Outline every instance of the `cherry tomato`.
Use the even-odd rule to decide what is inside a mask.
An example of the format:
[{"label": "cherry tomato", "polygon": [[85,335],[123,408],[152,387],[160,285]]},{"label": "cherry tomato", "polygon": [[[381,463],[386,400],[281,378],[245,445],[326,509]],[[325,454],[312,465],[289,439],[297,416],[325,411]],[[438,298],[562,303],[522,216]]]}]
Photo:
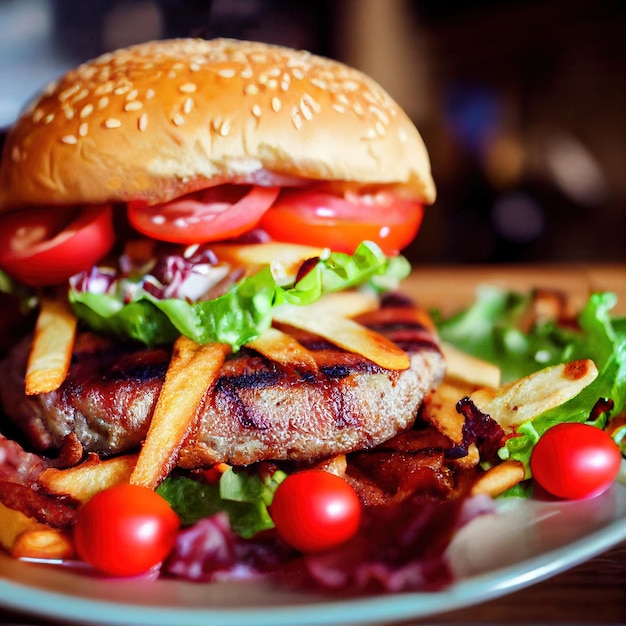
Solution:
[{"label": "cherry tomato", "polygon": [[100,491],[78,511],[74,532],[76,551],[81,558],[102,572],[116,576],[135,576],[146,572],[163,560],[173,548],[180,522],[176,514],[162,497],[148,488],[129,484],[123,484]]},{"label": "cherry tomato", "polygon": [[343,197],[320,191],[291,190],[283,192],[261,219],[260,226],[275,240],[321,247],[328,247],[335,251],[352,253],[363,240],[375,241],[387,255],[396,254],[414,240],[422,221],[423,207],[421,203],[399,197],[390,193],[379,193],[365,196],[347,195]]},{"label": "cherry tomato", "polygon": [[598,495],[608,489],[618,474],[621,462],[621,454],[617,445],[605,431],[596,427],[580,423],[561,423],[547,430],[535,446],[530,459],[530,468],[535,481],[548,492],[557,497],[568,499],[579,499]]},{"label": "cherry tomato", "polygon": [[226,184],[212,187],[161,205],[149,206],[140,202],[131,202],[128,207],[129,221],[136,230],[153,238],[170,242],[188,244],[222,240],[236,237],[254,228],[263,214],[268,209],[279,193],[279,187],[264,187]]},{"label": "cherry tomato", "polygon": [[75,273],[89,268],[109,252],[115,240],[112,223],[112,208],[108,205],[97,205],[82,209],[38,208],[8,214],[0,218],[0,267],[17,280],[29,286],[44,286],[62,283]]},{"label": "cherry tomato", "polygon": [[306,470],[289,475],[277,488],[270,512],[278,533],[289,545],[304,553],[316,552],[336,546],[351,538],[358,531],[361,515],[361,506],[359,498],[353,488],[342,478],[321,470]]}]

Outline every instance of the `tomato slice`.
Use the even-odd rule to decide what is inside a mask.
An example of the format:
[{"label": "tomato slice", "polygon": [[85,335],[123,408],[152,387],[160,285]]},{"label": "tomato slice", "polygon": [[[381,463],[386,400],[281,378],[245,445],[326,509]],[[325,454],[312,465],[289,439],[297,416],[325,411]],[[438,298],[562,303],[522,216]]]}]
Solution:
[{"label": "tomato slice", "polygon": [[89,268],[110,251],[115,239],[112,222],[112,210],[110,205],[98,205],[85,208],[36,208],[8,214],[0,218],[0,267],[15,279],[24,284],[35,287],[60,284],[76,273]]},{"label": "tomato slice", "polygon": [[140,202],[131,202],[128,207],[129,221],[136,230],[155,239],[176,243],[188,244],[222,240],[236,237],[254,228],[278,195],[280,188],[226,184],[209,188],[164,204],[153,206]]},{"label": "tomato slice", "polygon": [[275,240],[321,247],[328,247],[335,251],[352,253],[361,241],[368,240],[376,242],[387,255],[395,255],[415,238],[421,224],[423,215],[423,205],[419,202],[403,198],[388,192],[364,195],[347,194],[343,197],[319,190],[289,190],[283,192],[261,219],[260,226]]}]

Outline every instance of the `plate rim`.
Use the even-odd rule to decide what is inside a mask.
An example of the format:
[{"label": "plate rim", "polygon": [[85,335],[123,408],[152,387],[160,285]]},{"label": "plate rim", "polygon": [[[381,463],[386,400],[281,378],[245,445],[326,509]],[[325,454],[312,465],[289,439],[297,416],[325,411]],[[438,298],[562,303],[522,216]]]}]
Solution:
[{"label": "plate rim", "polygon": [[[532,585],[573,567],[610,549],[626,539],[626,515],[621,514],[589,534],[557,547],[519,561],[458,580],[439,592],[416,591],[344,599],[327,597],[319,601],[294,605],[280,604],[273,606],[254,605],[247,607],[192,607],[156,606],[94,599],[74,594],[38,588],[7,578],[2,571],[2,562],[0,558],[0,606],[49,619],[63,619],[84,624],[86,618],[93,624],[112,626],[169,626],[174,619],[180,626],[204,626],[209,619],[212,626],[245,624],[249,626],[293,626],[294,610],[299,612],[297,624],[303,626],[318,624],[349,625],[424,618],[483,603]],[[339,622],[338,607],[342,614]],[[1,555],[8,562],[10,557]],[[33,599],[40,601],[34,605]]]}]

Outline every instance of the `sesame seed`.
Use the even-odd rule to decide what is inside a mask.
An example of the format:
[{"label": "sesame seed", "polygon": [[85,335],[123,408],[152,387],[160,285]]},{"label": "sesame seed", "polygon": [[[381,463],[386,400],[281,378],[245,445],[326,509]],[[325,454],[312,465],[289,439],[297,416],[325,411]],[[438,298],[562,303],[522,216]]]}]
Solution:
[{"label": "sesame seed", "polygon": [[33,112],[32,119],[34,123],[38,123],[42,120],[44,116],[44,112],[42,109],[38,108]]},{"label": "sesame seed", "polygon": [[89,95],[89,90],[87,89],[82,89],[72,100],[72,104],[74,104],[79,101],[83,99]]},{"label": "sesame seed", "polygon": [[230,133],[231,127],[229,120],[225,120],[220,126],[219,130],[219,134],[223,137],[225,137]]},{"label": "sesame seed", "polygon": [[343,114],[346,112],[346,108],[343,105],[337,104],[336,103],[332,105],[332,108],[337,112],[341,114]]},{"label": "sesame seed", "polygon": [[278,81],[274,78],[272,78],[268,80],[267,85],[268,89],[273,90],[277,89],[278,85]]},{"label": "sesame seed", "polygon": [[20,150],[18,146],[14,146],[12,150],[11,155],[12,160],[14,163],[18,163],[21,159],[21,155]]},{"label": "sesame seed", "polygon": [[188,115],[192,110],[194,106],[194,100],[190,97],[185,99],[183,106],[183,112]]},{"label": "sesame seed", "polygon": [[113,92],[116,95],[122,95],[126,93],[131,89],[130,85],[126,84],[124,84],[114,89]]},{"label": "sesame seed", "polygon": [[317,78],[311,78],[311,83],[315,86],[324,91],[328,90],[328,84],[327,82]]},{"label": "sesame seed", "polygon": [[74,135],[66,135],[61,138],[61,142],[70,145],[76,144],[78,141],[76,136]]},{"label": "sesame seed", "polygon": [[154,98],[155,94],[155,92],[153,89],[149,88],[146,92],[145,97],[146,95],[146,99],[150,100]]},{"label": "sesame seed", "polygon": [[197,90],[197,88],[196,84],[190,82],[179,86],[179,90],[180,92],[188,94],[193,93]]},{"label": "sesame seed", "polygon": [[294,67],[293,69],[292,67],[292,74],[296,79],[301,80],[303,79],[305,75],[303,70],[302,69],[298,67]]},{"label": "sesame seed", "polygon": [[382,136],[386,134],[386,128],[382,122],[378,121],[375,124],[375,128],[378,134],[378,135]]},{"label": "sesame seed", "polygon": [[55,116],[55,114],[54,113],[50,113],[44,118],[44,122],[46,125],[50,123],[54,120]]},{"label": "sesame seed", "polygon": [[64,108],[64,114],[67,120],[72,120],[75,116],[75,110],[72,108],[65,107],[67,108]]},{"label": "sesame seed", "polygon": [[98,105],[99,110],[101,110],[107,107],[109,103],[109,98],[106,96],[104,96],[99,100]]},{"label": "sesame seed", "polygon": [[124,107],[124,110],[128,112],[141,110],[143,108],[143,104],[142,102],[137,100],[132,100],[134,101],[127,102]]},{"label": "sesame seed", "polygon": [[132,101],[136,99],[138,95],[138,90],[136,89],[132,89],[126,96],[126,100],[128,101]]},{"label": "sesame seed", "polygon": [[294,107],[292,110],[291,115],[292,123],[296,130],[300,129],[302,125],[302,117],[300,112],[298,108]]},{"label": "sesame seed", "polygon": [[364,112],[363,106],[360,103],[356,102],[352,104],[352,109],[355,114],[361,117],[363,116]]},{"label": "sesame seed", "polygon": [[305,102],[301,99],[300,104],[300,110],[305,120],[309,121],[313,118],[313,114],[311,110]]},{"label": "sesame seed", "polygon": [[95,95],[99,96],[111,93],[114,87],[113,82],[109,81],[97,86],[94,90]]},{"label": "sesame seed", "polygon": [[226,78],[230,78],[234,77],[235,73],[235,70],[231,68],[224,68],[226,69],[222,69],[217,72],[219,77]]},{"label": "sesame seed", "polygon": [[107,128],[111,129],[118,128],[121,126],[121,122],[119,119],[115,118],[109,118],[105,120],[104,125]]},{"label": "sesame seed", "polygon": [[185,120],[183,116],[177,113],[176,112],[171,119],[172,123],[177,126],[182,126],[185,122]]},{"label": "sesame seed", "polygon": [[141,132],[142,131],[146,130],[148,123],[148,117],[146,113],[143,113],[138,119],[138,128]]},{"label": "sesame seed", "polygon": [[302,102],[312,109],[313,112],[318,113],[320,112],[321,108],[318,102],[309,94],[305,93],[302,97]]},{"label": "sesame seed", "polygon": [[255,117],[260,118],[262,114],[262,110],[260,106],[261,105],[255,104],[252,108],[252,113]]},{"label": "sesame seed", "polygon": [[92,113],[94,109],[93,104],[89,104],[85,105],[81,110],[79,115],[81,119],[83,119],[87,117]]},{"label": "sesame seed", "polygon": [[279,112],[282,108],[282,104],[281,100],[277,97],[273,97],[271,101],[271,104],[272,108],[275,112]]},{"label": "sesame seed", "polygon": [[85,137],[88,133],[88,122],[84,122],[80,124],[78,133],[80,137]]},{"label": "sesame seed", "polygon": [[256,95],[259,93],[259,89],[257,85],[255,84],[249,84],[244,87],[244,94],[247,95]]},{"label": "sesame seed", "polygon": [[58,99],[60,102],[64,102],[69,99],[69,98],[80,90],[80,86],[77,82],[75,84],[59,93],[58,95]]},{"label": "sesame seed", "polygon": [[195,72],[200,71],[201,67],[202,66],[198,63],[190,63],[189,67],[190,71]]},{"label": "sesame seed", "polygon": [[248,68],[245,68],[241,71],[240,76],[245,79],[247,79],[251,78],[254,74],[251,68],[247,67]]}]

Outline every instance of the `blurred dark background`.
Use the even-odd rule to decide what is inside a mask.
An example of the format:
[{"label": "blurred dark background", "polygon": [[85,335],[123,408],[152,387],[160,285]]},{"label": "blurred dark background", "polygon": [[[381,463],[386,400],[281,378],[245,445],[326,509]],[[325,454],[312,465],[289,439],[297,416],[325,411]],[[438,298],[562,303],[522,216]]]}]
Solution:
[{"label": "blurred dark background", "polygon": [[626,128],[625,3],[617,0],[298,0],[0,0],[0,126],[8,126],[34,92],[65,70],[104,51],[150,39],[183,36],[228,36],[262,40],[308,49],[352,64],[379,80],[413,118],[428,145],[439,194],[435,205],[428,208],[421,233],[406,253],[416,263],[616,262],[626,260]]}]

